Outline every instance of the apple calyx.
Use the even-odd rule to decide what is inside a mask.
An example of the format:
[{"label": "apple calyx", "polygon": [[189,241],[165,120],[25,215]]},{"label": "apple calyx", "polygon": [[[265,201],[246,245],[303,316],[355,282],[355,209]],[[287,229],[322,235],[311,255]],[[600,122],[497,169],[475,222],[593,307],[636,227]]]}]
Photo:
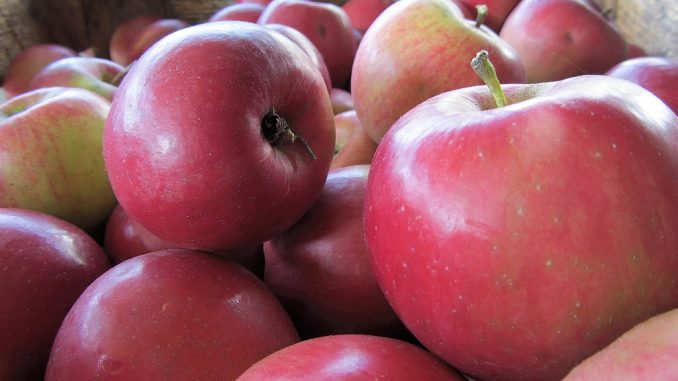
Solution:
[{"label": "apple calyx", "polygon": [[317,158],[310,146],[305,139],[291,130],[287,121],[273,110],[270,110],[263,118],[261,122],[261,132],[269,143],[275,146],[288,142],[293,143],[298,140],[302,145],[312,160],[316,160]]},{"label": "apple calyx", "polygon": [[487,5],[483,4],[478,4],[480,5],[476,5],[476,14],[475,27],[478,28],[482,25],[483,25],[488,15],[489,11]]},{"label": "apple calyx", "polygon": [[471,66],[474,71],[483,81],[489,89],[496,103],[497,107],[502,107],[507,105],[507,101],[497,76],[496,71],[489,58],[489,53],[485,50],[480,50],[471,61]]}]

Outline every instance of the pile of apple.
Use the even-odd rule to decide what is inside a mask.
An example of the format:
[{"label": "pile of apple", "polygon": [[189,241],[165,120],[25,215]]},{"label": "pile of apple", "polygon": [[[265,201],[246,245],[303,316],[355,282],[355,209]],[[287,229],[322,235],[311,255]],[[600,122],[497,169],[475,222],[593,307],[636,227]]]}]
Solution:
[{"label": "pile of apple", "polygon": [[588,0],[350,0],[342,5],[304,0],[242,0],[225,6],[199,25],[142,14],[118,25],[106,58],[54,44],[35,45],[18,54],[4,75],[0,126],[0,380],[502,380],[676,380],[678,376],[678,60],[650,56],[624,39],[607,12]]}]

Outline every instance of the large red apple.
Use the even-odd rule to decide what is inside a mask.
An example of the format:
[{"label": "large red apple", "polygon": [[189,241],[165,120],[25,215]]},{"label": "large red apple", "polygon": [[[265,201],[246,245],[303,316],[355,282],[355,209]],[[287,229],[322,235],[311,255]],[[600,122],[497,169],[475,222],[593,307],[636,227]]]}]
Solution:
[{"label": "large red apple", "polygon": [[625,41],[619,30],[596,9],[585,0],[522,0],[514,9],[506,20],[499,35],[517,50],[526,69],[528,81],[532,83],[558,80],[584,74],[602,74],[616,64],[625,59],[627,46]]},{"label": "large red apple", "polygon": [[82,88],[93,92],[111,101],[118,85],[116,81],[125,69],[124,67],[110,60],[101,58],[80,56],[61,59],[48,65],[35,75],[28,88],[30,90],[46,87],[73,87]]},{"label": "large red apple", "polygon": [[350,80],[352,66],[357,46],[352,26],[346,12],[340,7],[334,4],[305,0],[274,0],[268,5],[258,21],[259,24],[269,24],[274,23],[287,25],[300,31],[315,45],[320,52],[328,68],[333,87],[345,87]]},{"label": "large red apple", "polygon": [[0,380],[42,380],[54,338],[67,312],[86,287],[110,267],[110,263],[99,245],[82,230],[65,221],[39,212],[22,209],[1,209],[0,210],[0,303],[2,310],[0,319]]},{"label": "large red apple", "polygon": [[173,33],[157,43],[135,64],[122,82],[112,106],[104,134],[104,154],[111,183],[121,205],[132,217],[154,234],[181,247],[198,248],[212,251],[255,246],[283,232],[300,218],[320,194],[333,156],[335,134],[332,111],[327,89],[319,71],[300,48],[287,38],[263,26],[245,22],[232,21],[201,24]]},{"label": "large red apple", "polygon": [[571,371],[563,381],[613,380],[638,381],[672,381],[678,379],[678,308],[650,318],[625,333],[608,346],[585,360]]},{"label": "large red apple", "polygon": [[483,83],[469,67],[468,60],[480,49],[488,50],[501,79],[508,83],[525,82],[525,74],[519,58],[513,49],[494,32],[485,26],[476,27],[474,22],[464,18],[459,7],[448,0],[401,0],[389,7],[376,19],[363,38],[356,54],[351,81],[351,88],[356,111],[369,136],[377,143],[399,117],[424,100],[445,91]]},{"label": "large red apple", "polygon": [[133,60],[130,56],[130,51],[132,46],[141,34],[144,28],[157,21],[161,20],[160,16],[145,14],[140,14],[124,21],[118,24],[114,30],[109,43],[109,53],[112,61],[127,67]]},{"label": "large red apple", "polygon": [[643,87],[651,92],[658,97],[671,108],[674,112],[678,113],[678,60],[667,57],[640,57],[626,60],[616,65],[606,72],[607,75],[631,81]]},{"label": "large red apple", "polygon": [[303,341],[282,349],[257,362],[239,377],[237,381],[309,380],[320,381],[332,381],[341,380],[364,381],[382,380],[397,381],[427,380],[432,381],[463,381],[462,377],[437,358],[421,348],[409,343],[394,339],[379,336],[347,334],[321,337]]},{"label": "large red apple", "polygon": [[0,207],[9,207],[33,209],[62,218],[89,232],[105,220],[115,206],[116,200],[105,169],[102,148],[104,124],[110,108],[110,102],[95,93],[79,88],[59,88],[50,87],[35,90],[13,98],[0,105]]},{"label": "large red apple", "polygon": [[380,143],[372,163],[366,196],[365,217],[366,238],[379,284],[399,317],[424,346],[463,372],[482,380],[560,380],[579,362],[599,350],[639,322],[678,305],[678,117],[656,97],[636,84],[606,76],[582,76],[558,82],[507,86],[508,106],[497,108],[485,87],[473,87],[446,93],[422,103],[399,120]]},{"label": "large red apple", "polygon": [[145,254],[120,263],[99,277],[80,297],[69,312],[57,334],[48,364],[45,380],[164,380],[233,380],[255,362],[275,351],[298,341],[297,331],[277,300],[258,278],[234,262],[201,252],[175,249]]},{"label": "large red apple", "polygon": [[10,62],[8,67],[3,77],[3,88],[7,98],[10,98],[27,91],[30,83],[35,75],[46,66],[53,62],[63,58],[77,56],[76,52],[69,48],[58,44],[38,44],[27,48],[18,53]]},{"label": "large red apple", "polygon": [[392,336],[404,334],[403,326],[387,302],[375,279],[364,239],[362,218],[365,189],[369,170],[369,165],[357,165],[330,171],[321,196],[299,222],[284,233],[264,244],[265,263],[264,281],[277,296],[290,314],[301,335],[305,338],[344,333],[367,333]]}]

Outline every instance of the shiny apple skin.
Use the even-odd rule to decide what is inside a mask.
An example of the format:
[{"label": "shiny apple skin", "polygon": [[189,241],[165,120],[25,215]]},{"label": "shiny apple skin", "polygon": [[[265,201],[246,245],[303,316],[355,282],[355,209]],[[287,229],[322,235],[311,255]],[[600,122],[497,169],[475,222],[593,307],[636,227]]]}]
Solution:
[{"label": "shiny apple skin", "polygon": [[484,26],[476,28],[474,22],[464,18],[461,8],[449,0],[401,0],[390,6],[375,20],[362,39],[354,61],[351,87],[355,108],[362,123],[369,136],[377,143],[398,118],[418,104],[433,96],[453,89],[482,84],[482,80],[471,70],[470,61],[481,49],[487,50],[502,83],[521,83],[525,81],[525,73],[520,60],[514,49],[498,37],[496,33]]},{"label": "shiny apple skin", "polygon": [[376,380],[403,381],[421,380],[434,381],[463,381],[464,379],[453,370],[430,353],[415,345],[398,340],[379,336],[346,334],[320,337],[303,341],[283,349],[265,358],[254,365],[239,377],[236,381],[271,381],[276,380],[299,381],[303,380],[326,381],[372,381]]},{"label": "shiny apple skin", "polygon": [[100,246],[82,230],[65,221],[43,213],[23,209],[1,208],[0,213],[0,303],[3,311],[0,316],[0,380],[42,380],[52,344],[63,319],[80,294],[100,275],[110,268],[111,264]]},{"label": "shiny apple skin", "polygon": [[630,82],[604,76],[583,76],[555,83],[505,86],[510,105],[496,110],[486,87],[473,87],[440,95],[418,106],[402,118],[380,143],[372,163],[366,196],[365,217],[366,238],[378,281],[398,316],[423,345],[461,371],[481,380],[560,380],[570,368],[609,343],[638,322],[678,305],[678,117],[652,94]]},{"label": "shiny apple skin", "polygon": [[278,297],[289,313],[303,338],[345,333],[365,333],[395,336],[405,334],[404,327],[387,302],[375,279],[363,232],[363,208],[369,165],[357,165],[330,171],[323,192],[301,221],[284,233],[264,244],[265,263],[264,280],[267,285]]},{"label": "shiny apple skin", "polygon": [[[260,25],[245,22],[229,21],[202,24],[176,32],[156,44],[135,64],[122,82],[112,106],[104,133],[104,154],[112,186],[121,205],[132,217],[157,236],[183,247],[214,251],[256,246],[284,231],[299,219],[316,199],[322,189],[333,154],[335,136],[332,111],[327,90],[320,74],[302,50],[288,39]],[[313,161],[299,141],[271,145],[262,133],[261,120],[273,111],[286,120],[292,131],[307,141],[317,158]]]},{"label": "shiny apple skin", "polygon": [[120,263],[100,277],[83,293],[66,317],[57,335],[47,368],[46,381],[63,380],[233,380],[253,363],[273,352],[298,341],[298,333],[281,305],[260,280],[236,263],[206,253],[187,250],[173,249],[145,254]]},{"label": "shiny apple skin", "polygon": [[678,60],[667,57],[656,57],[648,56],[646,57],[639,57],[626,60],[616,65],[606,72],[607,75],[628,80],[635,83],[648,90],[658,97],[676,113],[678,113]]}]

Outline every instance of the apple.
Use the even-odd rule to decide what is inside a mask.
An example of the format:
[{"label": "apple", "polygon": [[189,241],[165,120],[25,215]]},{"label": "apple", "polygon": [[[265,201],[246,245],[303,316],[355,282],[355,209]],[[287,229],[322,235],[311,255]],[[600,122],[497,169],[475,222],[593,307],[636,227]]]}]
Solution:
[{"label": "apple", "polygon": [[134,43],[140,36],[144,28],[157,21],[163,19],[159,16],[148,14],[140,14],[124,21],[117,25],[112,33],[109,45],[109,53],[112,60],[120,65],[127,66],[133,61],[130,56],[130,50]]},{"label": "apple", "polygon": [[333,87],[343,88],[350,81],[351,69],[357,46],[352,26],[346,12],[338,5],[307,0],[273,0],[266,8],[258,21],[259,24],[269,24],[274,23],[286,25],[296,29],[305,35],[316,47],[320,52],[328,68]]},{"label": "apple", "polygon": [[104,130],[104,155],[111,183],[121,206],[136,220],[154,234],[181,247],[215,251],[253,247],[285,231],[301,218],[321,192],[333,156],[335,135],[332,111],[327,88],[319,71],[302,50],[287,38],[264,26],[245,22],[232,21],[200,24],[174,33],[161,40],[140,58],[121,82]]},{"label": "apple", "polygon": [[330,166],[331,169],[361,164],[370,164],[377,148],[377,145],[367,134],[360,121],[355,110],[350,110],[335,115],[336,141],[335,155]]},{"label": "apple", "polygon": [[627,46],[624,38],[616,27],[585,0],[523,0],[514,9],[506,20],[499,36],[513,46],[518,52],[526,69],[528,82],[534,83],[558,80],[584,74],[602,74],[625,58]]},{"label": "apple", "polygon": [[255,362],[275,351],[299,341],[298,333],[279,302],[258,278],[234,262],[205,253],[189,250],[173,249],[145,254],[120,263],[102,275],[88,287],[71,308],[57,334],[48,363],[45,380],[120,380],[124,379],[167,380],[211,379],[233,380]]},{"label": "apple", "polygon": [[15,97],[0,105],[0,155],[1,159],[0,174],[0,207],[26,208],[36,210],[62,218],[89,232],[106,219],[117,203],[106,173],[102,151],[102,141],[104,126],[110,107],[110,102],[96,94],[84,89],[55,87],[38,89]]},{"label": "apple", "polygon": [[626,59],[628,59],[647,56],[647,52],[643,48],[636,44],[631,43],[627,43],[627,52]]},{"label": "apple", "polygon": [[608,379],[613,380],[640,381],[650,380],[657,381],[674,381],[678,372],[678,308],[673,310],[660,314],[638,324],[606,347],[585,360],[574,368],[563,381],[580,381]]},{"label": "apple", "polygon": [[234,3],[256,4],[258,4],[266,7],[271,1],[272,0],[234,0]]},{"label": "apple", "polygon": [[332,88],[330,91],[330,98],[332,105],[333,113],[336,115],[345,111],[352,110],[354,109],[354,104],[352,96],[350,92],[344,89],[340,88]]},{"label": "apple", "polygon": [[187,22],[177,19],[169,19],[165,18],[154,22],[143,28],[138,37],[134,41],[130,47],[128,59],[130,60],[128,64],[133,62],[136,60],[147,50],[154,44],[162,38],[172,33],[190,26]]},{"label": "apple", "polygon": [[256,23],[266,6],[255,3],[232,3],[223,7],[214,13],[209,17],[208,22],[221,21],[230,21],[228,20],[243,21]]},{"label": "apple", "polygon": [[667,57],[656,57],[648,56],[629,59],[623,61],[616,65],[606,72],[607,75],[628,80],[635,83],[648,90],[658,97],[672,109],[676,113],[678,113],[678,60]]},{"label": "apple", "polygon": [[371,163],[365,202],[365,236],[378,282],[398,316],[420,343],[457,369],[480,380],[561,380],[572,367],[608,344],[636,324],[656,314],[678,307],[678,117],[654,95],[631,82],[598,74],[533,85],[505,85],[507,105],[499,108],[484,85],[451,91],[429,99],[403,116],[383,138]]},{"label": "apple", "polygon": [[[117,205],[108,219],[105,227],[104,238],[104,247],[108,255],[115,264],[134,257],[144,254],[178,247],[156,236],[128,215],[121,206]],[[236,261],[257,275],[263,277],[264,256],[261,245],[252,248],[212,253],[219,256]]]},{"label": "apple", "polygon": [[0,303],[3,311],[0,315],[2,330],[0,334],[0,380],[39,380],[43,379],[52,343],[67,312],[86,287],[110,267],[110,263],[99,245],[82,230],[63,220],[39,212],[22,209],[0,208]]},{"label": "apple", "polygon": [[351,88],[356,111],[367,133],[377,143],[398,118],[418,104],[433,96],[446,91],[483,83],[468,66],[469,58],[482,48],[487,49],[495,62],[495,67],[501,79],[509,83],[520,83],[525,81],[525,74],[520,59],[511,46],[499,38],[495,32],[483,25],[476,27],[473,21],[465,19],[460,8],[448,0],[401,0],[386,9],[375,21],[365,34],[356,54],[351,81]]},{"label": "apple", "polygon": [[369,170],[369,165],[357,165],[330,171],[322,193],[319,198],[299,222],[285,232],[264,244],[265,265],[264,270],[264,282],[277,296],[292,318],[303,339],[333,334],[366,333],[397,337],[405,332],[404,327],[387,302],[375,279],[364,239],[362,218],[365,189]]},{"label": "apple", "polygon": [[375,19],[389,6],[395,2],[395,0],[347,0],[342,6],[349,18],[352,26],[363,35]]},{"label": "apple", "polygon": [[77,56],[76,52],[69,48],[58,44],[37,44],[24,49],[12,58],[4,75],[3,87],[6,98],[10,98],[27,91],[29,85],[33,78],[42,68],[55,61],[63,58]]},{"label": "apple", "polygon": [[488,12],[484,23],[493,30],[498,33],[499,33],[506,19],[511,12],[520,1],[521,0],[457,0],[460,2],[474,15],[476,14],[478,6],[483,5],[487,6]]},{"label": "apple", "polygon": [[325,381],[341,380],[370,381],[378,379],[393,381],[427,380],[446,381],[464,381],[459,374],[430,353],[415,345],[395,339],[370,335],[344,334],[309,339],[284,348],[266,357],[253,365],[240,376],[236,381],[310,380]]},{"label": "apple", "polygon": [[116,81],[125,69],[124,67],[110,60],[101,58],[79,56],[61,59],[48,65],[35,75],[28,87],[28,90],[33,90],[45,87],[73,87],[82,88],[94,92],[111,101],[117,88]]},{"label": "apple", "polygon": [[331,94],[332,85],[329,71],[320,51],[315,46],[306,36],[294,28],[281,24],[265,24],[266,27],[282,34],[301,48],[311,60],[313,64],[317,67],[321,74],[328,90]]}]

